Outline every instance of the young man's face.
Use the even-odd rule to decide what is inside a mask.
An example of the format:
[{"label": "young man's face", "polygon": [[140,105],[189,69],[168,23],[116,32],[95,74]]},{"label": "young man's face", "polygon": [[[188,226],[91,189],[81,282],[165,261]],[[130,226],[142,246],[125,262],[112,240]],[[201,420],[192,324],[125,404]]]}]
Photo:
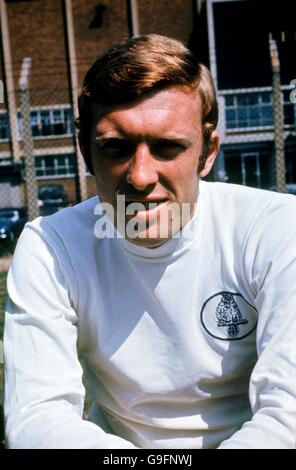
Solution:
[{"label": "young man's face", "polygon": [[[198,164],[203,148],[201,120],[201,102],[195,91],[178,87],[171,87],[152,94],[145,98],[131,104],[103,108],[99,105],[93,105],[94,124],[91,135],[91,155],[94,168],[98,194],[102,202],[111,204],[115,212],[115,224],[118,217],[124,218],[125,236],[129,241],[142,246],[153,248],[170,239],[192,216],[197,199],[199,176],[206,176],[213,165],[219,146],[219,139],[217,133],[213,133],[211,150],[205,168],[198,175]],[[130,203],[129,215],[118,214],[122,209],[122,204],[118,204],[117,195],[125,196],[126,203],[124,210]],[[131,228],[136,229],[132,234]]]}]

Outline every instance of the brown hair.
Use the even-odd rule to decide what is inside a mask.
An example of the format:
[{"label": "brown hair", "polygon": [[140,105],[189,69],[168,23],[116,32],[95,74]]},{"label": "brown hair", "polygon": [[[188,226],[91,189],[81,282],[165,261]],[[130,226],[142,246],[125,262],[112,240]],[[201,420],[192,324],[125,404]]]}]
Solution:
[{"label": "brown hair", "polygon": [[180,41],[154,34],[142,36],[133,37],[115,45],[105,53],[98,57],[87,73],[78,97],[79,117],[76,121],[81,149],[88,168],[93,175],[93,168],[90,151],[91,115],[91,104],[95,102],[104,105],[113,105],[131,102],[152,91],[156,91],[171,86],[185,86],[197,91],[201,97],[202,105],[202,120],[204,144],[198,170],[202,170],[208,155],[212,132],[216,127],[218,119],[218,109],[215,88],[209,70],[203,65],[198,63],[193,54]]}]

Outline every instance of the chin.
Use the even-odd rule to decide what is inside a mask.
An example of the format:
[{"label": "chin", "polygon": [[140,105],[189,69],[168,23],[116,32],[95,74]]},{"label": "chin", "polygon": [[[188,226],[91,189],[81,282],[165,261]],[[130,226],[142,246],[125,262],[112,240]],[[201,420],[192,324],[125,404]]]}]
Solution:
[{"label": "chin", "polygon": [[156,248],[162,245],[167,242],[170,238],[156,238],[140,237],[141,236],[133,238],[126,237],[126,240],[138,246],[148,248]]}]

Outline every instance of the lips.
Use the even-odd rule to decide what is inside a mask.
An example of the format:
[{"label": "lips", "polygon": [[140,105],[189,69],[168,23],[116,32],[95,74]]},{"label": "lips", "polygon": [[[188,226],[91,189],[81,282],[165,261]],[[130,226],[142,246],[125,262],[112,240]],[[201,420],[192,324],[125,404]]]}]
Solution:
[{"label": "lips", "polygon": [[141,211],[145,210],[146,211],[150,211],[156,208],[167,201],[167,199],[162,198],[140,199],[136,198],[134,199],[130,198],[125,200],[125,205],[127,209],[130,205],[130,209],[134,211]]},{"label": "lips", "polygon": [[152,200],[146,201],[139,201],[134,200],[130,201],[126,201],[126,208],[130,206],[131,209],[137,211],[141,211],[145,210],[147,211],[152,210],[159,206],[165,202],[165,200],[156,200],[150,201]]},{"label": "lips", "polygon": [[128,221],[131,218],[140,219],[144,221],[156,221],[160,213],[163,209],[168,203],[168,199],[150,199],[146,200],[142,199],[138,200],[134,199],[129,199],[125,201],[125,215]]}]

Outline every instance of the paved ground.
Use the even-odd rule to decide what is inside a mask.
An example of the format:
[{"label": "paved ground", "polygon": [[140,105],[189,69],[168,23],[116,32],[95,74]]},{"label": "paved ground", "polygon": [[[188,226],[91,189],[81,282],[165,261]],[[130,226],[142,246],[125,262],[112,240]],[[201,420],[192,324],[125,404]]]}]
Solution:
[{"label": "paved ground", "polygon": [[4,257],[0,258],[0,272],[4,272],[8,271],[11,260],[11,256],[6,256],[8,257]]}]

